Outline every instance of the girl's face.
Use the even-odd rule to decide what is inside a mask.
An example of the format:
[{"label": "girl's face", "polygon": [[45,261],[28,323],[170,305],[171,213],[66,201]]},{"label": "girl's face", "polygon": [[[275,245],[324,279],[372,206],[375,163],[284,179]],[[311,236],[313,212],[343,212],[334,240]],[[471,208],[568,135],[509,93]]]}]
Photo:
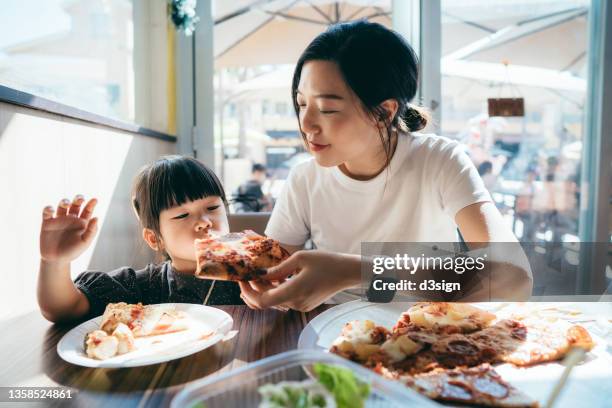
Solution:
[{"label": "girl's face", "polygon": [[337,64],[329,61],[314,60],[306,63],[302,68],[296,99],[299,106],[299,121],[308,143],[308,148],[320,165],[325,167],[338,166],[355,176],[367,176],[378,172],[385,161],[384,151],[377,123],[365,112],[359,99],[346,84]]},{"label": "girl's face", "polygon": [[229,228],[225,206],[220,196],[209,196],[162,211],[160,215],[160,229],[163,247],[171,258],[173,265],[178,271],[194,272],[196,264],[194,242],[195,238],[202,238],[210,232],[218,234],[225,234],[229,232]]}]

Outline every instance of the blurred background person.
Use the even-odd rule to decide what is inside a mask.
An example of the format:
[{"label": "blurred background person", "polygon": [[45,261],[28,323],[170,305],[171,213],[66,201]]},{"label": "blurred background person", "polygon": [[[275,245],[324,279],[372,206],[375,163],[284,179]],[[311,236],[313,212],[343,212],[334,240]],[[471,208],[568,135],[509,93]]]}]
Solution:
[{"label": "blurred background person", "polygon": [[486,160],[479,165],[477,169],[479,174],[488,190],[491,191],[495,184],[495,176],[493,173],[493,165],[491,161]]},{"label": "blurred background person", "polygon": [[273,202],[272,198],[264,193],[262,188],[267,178],[267,168],[262,164],[256,163],[252,166],[250,179],[239,186],[234,197],[234,202],[235,212],[258,212],[271,211],[273,206]]}]

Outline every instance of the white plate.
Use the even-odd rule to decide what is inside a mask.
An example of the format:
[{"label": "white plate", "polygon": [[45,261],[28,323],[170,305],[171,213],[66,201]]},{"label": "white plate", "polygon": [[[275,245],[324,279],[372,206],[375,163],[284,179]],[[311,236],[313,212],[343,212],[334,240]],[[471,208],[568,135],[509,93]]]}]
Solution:
[{"label": "white plate", "polygon": [[[137,350],[104,360],[98,360],[87,357],[84,348],[84,341],[86,334],[99,328],[102,315],[81,324],[64,335],[57,346],[57,352],[62,359],[70,363],[86,367],[101,368],[113,368],[134,367],[160,363],[180,358],[200,351],[213,345],[224,338],[233,327],[233,320],[230,315],[223,311],[212,307],[196,304],[177,303],[173,304],[163,304],[163,307],[174,307],[178,310],[185,312],[190,320],[190,329],[184,331],[162,335],[137,338],[136,342]],[[202,338],[209,333],[213,335]]]},{"label": "white plate", "polygon": [[[581,407],[603,407],[608,405],[612,399],[612,389],[608,388],[612,381],[612,343],[608,337],[604,338],[597,335],[596,328],[589,325],[591,321],[612,319],[610,302],[578,302],[574,303],[537,303],[525,304],[503,303],[472,303],[477,307],[497,313],[511,313],[524,307],[541,309],[540,317],[552,317],[551,308],[559,309],[555,317],[584,325],[590,332],[596,344],[595,348],[588,354],[586,360],[574,368],[564,390],[555,404],[555,408],[565,407],[570,408]],[[371,303],[358,300],[336,306],[315,317],[303,330],[298,341],[298,349],[311,349],[328,350],[341,331],[344,324],[352,320],[372,320],[377,324],[390,328],[394,325],[399,315],[413,304],[407,302]],[[508,364],[503,364],[496,367],[501,376],[510,383],[540,402],[543,407],[553,387],[562,374],[564,366],[556,361],[525,368],[518,368]]]}]

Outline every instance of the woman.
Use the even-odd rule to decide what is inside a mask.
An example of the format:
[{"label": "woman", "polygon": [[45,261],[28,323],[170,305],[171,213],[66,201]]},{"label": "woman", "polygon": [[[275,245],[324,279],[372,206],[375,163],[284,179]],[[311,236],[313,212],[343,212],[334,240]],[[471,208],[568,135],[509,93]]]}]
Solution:
[{"label": "woman", "polygon": [[[293,77],[292,94],[302,136],[315,159],[294,167],[275,207],[266,231],[267,235],[280,241],[294,255],[282,265],[269,271],[268,280],[282,279],[297,271],[296,276],[277,286],[258,284],[241,284],[242,297],[249,306],[259,308],[282,304],[300,310],[310,310],[339,291],[360,284],[360,247],[362,242],[456,242],[458,228],[467,243],[479,243],[495,241],[515,242],[516,238],[505,226],[473,164],[456,142],[432,135],[412,134],[425,126],[428,120],[421,110],[409,104],[416,94],[418,81],[417,58],[413,50],[400,35],[376,23],[359,21],[332,26],[313,40],[298,60]],[[530,291],[531,279],[527,271],[517,268],[505,276],[503,285],[516,282],[517,290]],[[302,251],[308,238],[314,243],[317,251]]]}]

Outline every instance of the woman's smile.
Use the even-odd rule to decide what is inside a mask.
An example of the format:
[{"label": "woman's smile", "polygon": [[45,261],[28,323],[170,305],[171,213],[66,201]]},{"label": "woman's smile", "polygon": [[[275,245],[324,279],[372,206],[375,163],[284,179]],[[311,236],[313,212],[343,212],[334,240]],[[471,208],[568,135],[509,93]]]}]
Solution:
[{"label": "woman's smile", "polygon": [[314,143],[309,141],[308,144],[310,148],[311,151],[315,152],[319,152],[323,150],[324,150],[330,146],[330,144],[320,144]]}]

